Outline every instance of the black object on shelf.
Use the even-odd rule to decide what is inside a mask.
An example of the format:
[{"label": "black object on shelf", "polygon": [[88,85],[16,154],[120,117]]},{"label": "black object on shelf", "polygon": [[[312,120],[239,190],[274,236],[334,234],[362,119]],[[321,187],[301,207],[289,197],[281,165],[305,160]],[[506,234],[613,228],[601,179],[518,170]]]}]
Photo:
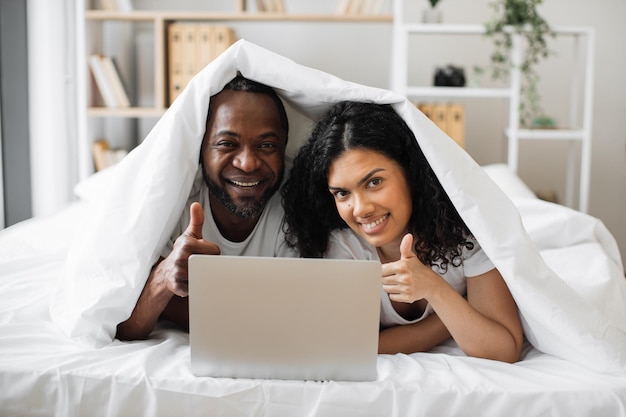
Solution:
[{"label": "black object on shelf", "polygon": [[466,81],[464,68],[455,66],[450,64],[444,67],[437,67],[435,72],[434,79],[434,86],[460,87],[465,86]]}]

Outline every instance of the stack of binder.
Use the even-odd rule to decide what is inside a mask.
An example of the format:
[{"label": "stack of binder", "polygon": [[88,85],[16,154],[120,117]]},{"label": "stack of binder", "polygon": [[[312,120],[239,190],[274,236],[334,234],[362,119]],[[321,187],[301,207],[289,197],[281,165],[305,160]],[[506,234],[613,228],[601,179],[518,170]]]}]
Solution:
[{"label": "stack of binder", "polygon": [[416,106],[442,130],[457,143],[463,148],[465,145],[465,113],[463,105],[458,104],[428,103],[421,103]]},{"label": "stack of binder", "polygon": [[236,33],[233,29],[227,26],[204,23],[174,22],[168,25],[168,82],[168,101],[170,105],[183,90],[190,80],[194,76],[209,63],[237,41]]}]

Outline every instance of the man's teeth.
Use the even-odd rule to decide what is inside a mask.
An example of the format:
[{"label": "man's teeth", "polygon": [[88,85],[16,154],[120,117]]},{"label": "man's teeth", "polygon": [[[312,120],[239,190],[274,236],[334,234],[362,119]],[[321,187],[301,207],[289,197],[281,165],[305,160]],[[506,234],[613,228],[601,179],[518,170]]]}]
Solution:
[{"label": "man's teeth", "polygon": [[233,179],[232,183],[240,187],[252,187],[257,185],[261,182],[260,181],[250,182],[246,182],[234,181]]},{"label": "man's teeth", "polygon": [[373,222],[369,223],[364,223],[363,226],[368,229],[372,229],[373,228],[384,221],[389,216],[388,214],[380,218]]}]

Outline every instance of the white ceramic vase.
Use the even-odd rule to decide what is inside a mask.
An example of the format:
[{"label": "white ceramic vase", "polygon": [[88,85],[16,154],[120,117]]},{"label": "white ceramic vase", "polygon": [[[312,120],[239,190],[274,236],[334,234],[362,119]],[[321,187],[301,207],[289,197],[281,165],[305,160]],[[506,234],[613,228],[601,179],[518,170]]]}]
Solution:
[{"label": "white ceramic vase", "polygon": [[442,14],[441,10],[434,8],[426,8],[428,9],[424,9],[423,14],[423,20],[422,18],[423,23],[429,24],[436,23],[441,23],[442,21]]}]

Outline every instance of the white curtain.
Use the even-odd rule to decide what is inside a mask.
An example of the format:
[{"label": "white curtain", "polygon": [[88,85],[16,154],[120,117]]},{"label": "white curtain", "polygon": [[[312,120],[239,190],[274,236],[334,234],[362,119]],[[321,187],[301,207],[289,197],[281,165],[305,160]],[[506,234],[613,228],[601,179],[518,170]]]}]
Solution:
[{"label": "white curtain", "polygon": [[2,141],[2,124],[1,99],[0,101],[0,229],[3,229],[5,227],[5,223],[4,218],[5,218],[4,207],[4,193],[3,164],[3,157],[2,150],[3,146]]},{"label": "white curtain", "polygon": [[29,121],[31,162],[32,212],[33,216],[50,214],[64,207],[72,198],[72,188],[77,179],[77,144],[76,65],[75,15],[78,6],[76,0],[28,0],[27,7],[28,31]]}]

